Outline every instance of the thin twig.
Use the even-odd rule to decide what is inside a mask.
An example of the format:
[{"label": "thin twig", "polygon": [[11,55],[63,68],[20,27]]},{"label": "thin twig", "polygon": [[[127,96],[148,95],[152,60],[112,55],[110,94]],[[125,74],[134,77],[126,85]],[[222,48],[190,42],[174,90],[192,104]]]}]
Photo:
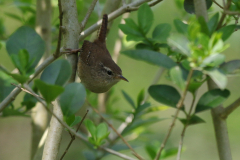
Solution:
[{"label": "thin twig", "polygon": [[238,11],[233,11],[225,10],[224,13],[228,15],[240,15],[240,12]]},{"label": "thin twig", "polygon": [[13,83],[10,84],[12,85],[22,89],[23,91],[28,93],[34,96],[42,99],[43,101],[44,99],[44,98],[32,92],[31,92],[24,88],[21,88],[21,85],[17,85]]},{"label": "thin twig", "polygon": [[[75,139],[75,135],[72,135],[70,131],[69,133],[71,137],[71,139],[66,149],[60,159],[61,160],[63,159],[65,155],[68,151],[68,150],[70,147],[72,143]],[[89,111],[88,109],[87,111],[82,119],[79,124],[76,130],[77,133],[80,127],[87,115]]]},{"label": "thin twig", "polygon": [[221,5],[214,0],[211,1],[214,3],[222,9],[224,9]]},{"label": "thin twig", "polygon": [[196,97],[194,94],[193,97],[192,103],[190,107],[189,111],[187,115],[187,121],[185,125],[184,123],[184,127],[181,134],[181,138],[179,144],[178,152],[177,156],[177,160],[180,160],[181,156],[182,149],[183,145],[183,138],[184,140],[185,133],[190,121],[191,115],[192,110],[196,99]]},{"label": "thin twig", "polygon": [[92,107],[90,103],[88,101],[89,106],[91,106],[92,108],[105,122],[109,125],[109,127],[113,129],[113,130],[122,140],[129,148],[138,159],[143,160],[143,159],[140,155],[139,156],[136,152],[129,144],[123,137],[119,132],[118,134],[118,131],[113,127],[111,123],[110,123],[100,114],[98,110],[93,107]]},{"label": "thin twig", "polygon": [[193,69],[192,68],[189,72],[187,79],[187,83],[184,91],[182,96],[177,105],[177,109],[175,113],[174,117],[170,126],[167,134],[162,144],[161,145],[160,149],[157,154],[155,158],[155,160],[159,160],[160,156],[161,156],[161,153],[165,146],[168,140],[168,138],[169,138],[173,128],[175,124],[175,122],[179,113],[180,110],[183,105],[185,99],[189,84],[190,84],[190,81],[193,73]]},{"label": "thin twig", "polygon": [[221,117],[225,119],[227,118],[229,114],[230,114],[236,109],[240,106],[240,98],[239,98],[231,104],[222,111]]},{"label": "thin twig", "polygon": [[62,9],[61,0],[58,0],[59,15],[59,28],[58,41],[56,50],[54,54],[53,55],[54,57],[58,57],[59,55],[60,53],[61,55],[60,50],[61,43],[62,33],[62,24],[63,14]]},{"label": "thin twig", "polygon": [[86,14],[86,16],[85,16],[83,21],[81,22],[80,27],[80,33],[81,33],[83,29],[84,29],[87,22],[90,16],[93,11],[96,4],[98,0],[93,0]]},{"label": "thin twig", "polygon": [[108,148],[102,147],[98,147],[101,149],[112,154],[124,159],[129,160],[136,160],[136,159],[129,157],[119,152],[117,152]]},{"label": "thin twig", "polygon": [[[49,58],[48,58],[40,65],[35,69],[35,73],[29,76],[30,79],[28,80],[26,84],[28,84],[37,76],[50,64],[59,57],[50,56]],[[17,86],[16,88],[14,88],[10,94],[0,103],[0,112],[2,112],[4,108],[8,106],[11,102],[15,100],[16,96],[21,92],[21,88],[20,90]]]},{"label": "thin twig", "polygon": [[[34,97],[43,105],[46,110],[56,118],[63,127],[67,128],[70,133],[80,139],[88,143],[89,143],[87,139],[80,134],[79,134],[70,127],[64,122],[60,119],[59,120],[58,116],[53,113],[47,106],[46,102],[44,101],[40,98],[39,99],[39,95],[37,96],[35,96],[36,94],[37,93],[33,94],[34,93],[31,88],[27,85],[25,85],[25,88],[23,88],[19,86],[16,87],[23,91],[27,93],[31,92]],[[119,152],[112,150],[111,149],[99,146],[98,149],[100,149],[108,152],[122,158],[124,157],[124,159],[131,160],[136,160],[132,158]],[[29,92],[26,92],[27,91]]]},{"label": "thin twig", "polygon": [[222,26],[224,20],[227,14],[225,13],[227,9],[228,10],[231,4],[231,0],[228,0],[227,5],[225,5],[225,1],[223,0],[224,8],[224,12],[223,12],[219,22],[217,26],[216,30],[219,30]]}]

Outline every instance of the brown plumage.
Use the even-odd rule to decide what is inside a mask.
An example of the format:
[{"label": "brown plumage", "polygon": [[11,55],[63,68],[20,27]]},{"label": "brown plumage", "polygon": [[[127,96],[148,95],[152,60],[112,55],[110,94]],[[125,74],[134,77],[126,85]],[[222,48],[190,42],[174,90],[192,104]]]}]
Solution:
[{"label": "brown plumage", "polygon": [[115,84],[121,79],[127,81],[127,79],[122,76],[122,72],[119,66],[112,60],[111,56],[106,47],[106,43],[105,42],[107,30],[108,18],[106,14],[103,15],[103,20],[101,28],[99,32],[98,37],[94,42],[92,42],[85,40],[82,46],[82,48],[80,52],[78,63],[78,71],[77,71],[82,83],[83,83],[86,88],[93,92],[98,93],[102,93],[107,91]]}]

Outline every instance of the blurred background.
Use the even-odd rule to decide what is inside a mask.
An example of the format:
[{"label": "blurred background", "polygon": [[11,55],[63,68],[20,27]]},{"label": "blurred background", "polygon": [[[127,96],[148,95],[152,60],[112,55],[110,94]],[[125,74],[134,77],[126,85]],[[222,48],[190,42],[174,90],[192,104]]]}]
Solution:
[{"label": "blurred background", "polygon": [[[26,160],[30,159],[31,143],[31,117],[0,117],[0,160]],[[123,55],[120,55],[118,63],[122,69],[124,77],[128,79],[130,83],[121,82],[114,86],[114,94],[111,98],[117,97],[119,100],[112,105],[110,109],[122,112],[131,111],[131,107],[124,98],[121,91],[125,90],[135,101],[140,90],[145,89],[146,92],[159,68],[141,61],[137,61]],[[207,122],[195,126],[191,126],[187,129],[184,141],[184,151],[182,154],[182,160],[219,160],[217,150],[210,110],[197,114]],[[153,124],[146,128],[149,133],[144,136],[139,137],[133,141],[131,143],[142,156],[147,156],[146,152],[143,147],[144,140],[148,143],[149,140],[154,142],[163,140],[165,136],[173,115],[175,110],[171,108],[153,113],[161,118],[167,118],[166,120]],[[160,23],[168,23],[172,25],[172,33],[176,30],[173,25],[173,19],[184,19],[189,16],[183,13],[183,8],[177,6],[175,2],[166,0],[151,8],[154,12],[154,26]],[[1,38],[1,43],[4,44],[4,42],[18,27],[22,26],[22,22],[16,20],[6,15],[6,13],[19,13],[19,17],[23,13],[16,7],[14,0],[0,0],[0,22],[4,24],[5,30],[5,34]],[[240,157],[240,109],[236,109],[228,118],[227,121],[229,137],[232,151],[233,159],[236,160]],[[236,31],[227,41],[231,46],[224,52],[227,61],[240,58],[240,32]],[[227,88],[231,93],[230,97],[223,103],[226,107],[240,96],[240,89],[239,76],[232,76],[228,78]],[[85,159],[83,155],[83,150],[86,150],[86,146],[80,140],[76,139],[73,143],[65,157],[66,160],[79,159]],[[113,53],[114,47],[119,33],[118,25],[121,21],[121,17],[115,19],[107,38],[107,45],[110,53]],[[170,138],[167,144],[166,148],[174,147],[178,147],[180,136],[183,126],[181,123],[177,122]],[[53,9],[52,26],[53,38],[52,52],[56,47],[56,41],[54,41],[58,32],[57,30],[58,16],[57,0],[52,0]],[[0,64],[4,66],[10,71],[14,70],[14,66],[6,51],[4,45],[0,50]],[[81,20],[85,14],[90,3],[77,0],[79,12],[79,19]],[[68,133],[64,131],[60,148],[60,154],[63,153],[70,139]],[[123,38],[122,50],[130,49],[134,47],[134,43],[126,41],[124,36]],[[92,15],[86,28],[98,20],[98,8]],[[221,11],[214,3],[209,11],[209,18],[215,13]],[[172,85],[167,78],[165,71],[158,84],[167,84]],[[205,83],[198,92],[197,99],[208,89]],[[18,107],[24,94],[22,92],[13,103]],[[137,21],[137,12],[131,12],[129,17]],[[121,159],[111,155],[108,155],[103,160]],[[187,98],[185,104],[189,107],[189,102],[192,98],[191,94],[187,94]],[[154,105],[160,105],[150,97],[149,101]],[[100,0],[100,9],[106,1]],[[177,158],[174,155],[166,160],[173,160]],[[121,123],[116,121],[114,126],[118,127]],[[131,155],[130,151],[121,151],[126,154]],[[83,109],[78,112],[86,112]],[[144,139],[147,135],[149,139]],[[220,4],[222,1],[218,1]]]}]

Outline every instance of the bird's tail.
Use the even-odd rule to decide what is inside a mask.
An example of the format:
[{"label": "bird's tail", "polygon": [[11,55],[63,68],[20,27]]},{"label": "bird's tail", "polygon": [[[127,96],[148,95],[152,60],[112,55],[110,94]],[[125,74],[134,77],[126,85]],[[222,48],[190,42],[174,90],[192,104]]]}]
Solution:
[{"label": "bird's tail", "polygon": [[107,31],[108,19],[108,15],[106,14],[103,15],[102,23],[98,36],[98,40],[102,42],[105,42]]}]

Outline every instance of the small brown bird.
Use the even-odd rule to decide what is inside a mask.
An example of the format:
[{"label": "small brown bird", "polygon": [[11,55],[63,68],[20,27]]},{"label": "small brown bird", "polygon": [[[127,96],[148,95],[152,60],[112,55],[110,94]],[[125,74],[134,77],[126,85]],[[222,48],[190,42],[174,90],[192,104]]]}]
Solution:
[{"label": "small brown bird", "polygon": [[122,71],[118,65],[113,61],[109,52],[107,48],[106,47],[106,40],[105,42],[106,37],[108,21],[108,17],[106,13],[103,16],[102,24],[98,37],[94,42],[90,42],[86,40],[84,42],[80,51],[80,53],[78,61],[78,67],[77,72],[82,82],[86,88],[93,92],[98,93],[102,93],[108,91],[111,87],[122,79],[128,82],[126,78],[122,76]]}]

